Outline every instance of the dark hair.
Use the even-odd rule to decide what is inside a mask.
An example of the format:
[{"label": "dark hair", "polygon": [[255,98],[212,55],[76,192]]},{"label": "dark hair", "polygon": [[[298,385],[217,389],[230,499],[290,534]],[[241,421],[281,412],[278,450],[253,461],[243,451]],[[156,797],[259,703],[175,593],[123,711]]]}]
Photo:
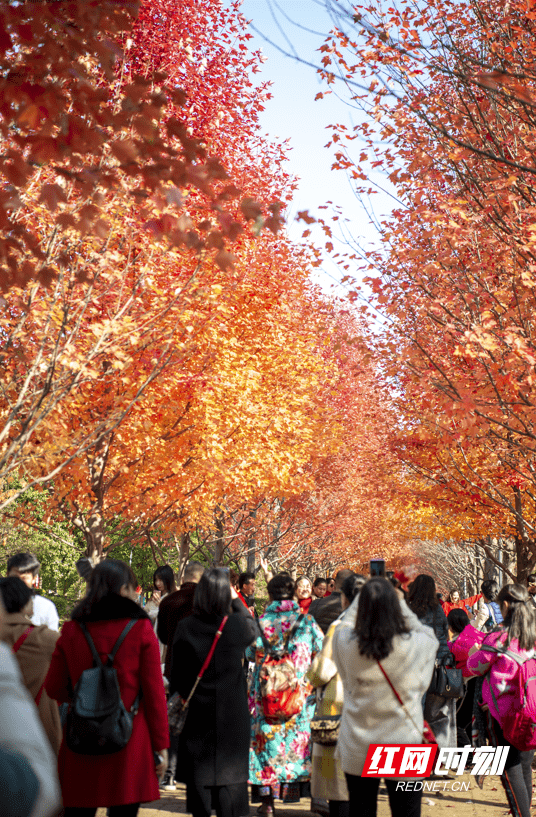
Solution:
[{"label": "dark hair", "polygon": [[366,582],[366,578],[364,576],[357,574],[353,574],[346,577],[342,583],[341,591],[350,603],[351,603],[360,590]]},{"label": "dark hair", "polygon": [[408,605],[418,618],[423,618],[429,610],[434,610],[439,604],[436,593],[436,586],[433,577],[427,574],[419,574],[409,586],[409,590],[407,600]]},{"label": "dark hair", "polygon": [[223,617],[229,613],[231,605],[231,588],[229,574],[228,570],[220,567],[208,569],[204,571],[197,585],[194,596],[193,609],[193,614],[200,615]]},{"label": "dark hair", "polygon": [[240,575],[236,569],[230,568],[229,571],[229,580],[232,587],[238,588],[238,584]]},{"label": "dark hair", "polygon": [[242,590],[243,586],[251,580],[255,580],[255,574],[251,572],[244,572],[239,575],[238,584],[240,591]]},{"label": "dark hair", "polygon": [[534,584],[536,581],[536,573],[532,573],[527,576],[527,583],[530,584]]},{"label": "dark hair", "polygon": [[280,573],[275,575],[268,583],[267,588],[268,593],[273,600],[277,601],[293,599],[295,584],[289,574]]},{"label": "dark hair", "polygon": [[355,572],[347,568],[338,571],[334,577],[335,587],[337,590],[341,590],[344,581],[349,577],[356,575]]},{"label": "dark hair", "polygon": [[509,606],[503,621],[503,626],[507,632],[506,647],[514,639],[518,640],[520,649],[525,650],[535,649],[536,643],[536,609],[533,604],[532,598],[524,586],[517,584],[507,584],[498,592],[497,601],[501,604],[505,601],[509,602]]},{"label": "dark hair", "polygon": [[498,583],[494,580],[485,580],[482,584],[480,589],[482,594],[491,602],[496,601],[499,588]]},{"label": "dark hair", "polygon": [[321,584],[326,584],[327,586],[327,579],[324,577],[318,577],[314,579],[313,587],[317,587]]},{"label": "dark hair", "polygon": [[450,629],[457,633],[461,633],[466,626],[470,623],[469,618],[466,611],[460,608],[455,608],[449,612],[447,619]]},{"label": "dark hair", "polygon": [[32,590],[18,577],[13,576],[11,577],[0,578],[0,593],[7,613],[18,613],[23,609],[33,595]]},{"label": "dark hair", "polygon": [[30,552],[19,552],[8,559],[7,564],[7,573],[14,569],[21,573],[32,573],[34,576],[38,574],[40,567],[40,563],[35,555]]},{"label": "dark hair", "polygon": [[452,602],[452,595],[453,593],[457,593],[461,596],[459,589],[460,588],[454,587],[452,588],[450,588],[447,600],[448,602]]},{"label": "dark hair", "polygon": [[94,567],[88,580],[86,596],[76,605],[71,614],[72,619],[82,618],[91,614],[94,605],[99,603],[103,598],[110,594],[120,595],[121,587],[128,586],[137,587],[138,583],[136,576],[129,565],[120,560],[107,558]]},{"label": "dark hair", "polygon": [[387,657],[392,651],[392,643],[394,636],[409,633],[400,605],[398,596],[392,584],[384,578],[375,577],[365,582],[360,591],[355,629],[357,636],[360,654],[376,660],[381,660]]},{"label": "dark hair", "polygon": [[166,595],[173,591],[176,587],[174,572],[170,565],[166,564],[167,565],[160,566],[154,571],[153,578],[153,585],[156,590],[156,579],[160,578],[164,584]]}]

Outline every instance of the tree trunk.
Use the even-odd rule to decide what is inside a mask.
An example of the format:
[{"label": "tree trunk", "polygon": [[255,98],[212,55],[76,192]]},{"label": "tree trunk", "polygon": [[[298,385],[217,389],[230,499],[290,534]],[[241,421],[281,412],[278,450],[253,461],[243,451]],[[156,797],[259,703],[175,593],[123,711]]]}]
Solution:
[{"label": "tree trunk", "polygon": [[190,538],[189,533],[183,533],[180,537],[180,547],[178,548],[179,554],[179,565],[177,578],[179,587],[182,584],[184,571],[186,565],[189,559],[190,547]]},{"label": "tree trunk", "polygon": [[215,513],[215,529],[217,534],[214,545],[214,566],[221,566],[223,559],[223,554],[225,549],[224,532],[224,516],[220,508]]},{"label": "tree trunk", "polygon": [[[248,541],[247,560],[247,572],[255,573],[256,542],[255,532],[252,532],[251,536],[250,536]],[[256,518],[256,512],[255,510],[251,512],[250,516],[254,519]]]},{"label": "tree trunk", "polygon": [[524,522],[520,488],[514,487],[516,522],[515,546],[516,550],[516,571],[518,584],[526,585],[526,578],[530,571],[531,561],[531,543],[527,534]]}]

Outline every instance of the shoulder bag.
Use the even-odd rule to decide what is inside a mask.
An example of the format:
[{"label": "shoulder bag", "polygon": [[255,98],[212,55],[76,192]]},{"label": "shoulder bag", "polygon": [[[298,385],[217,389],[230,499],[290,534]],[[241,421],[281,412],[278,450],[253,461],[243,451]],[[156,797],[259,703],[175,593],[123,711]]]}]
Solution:
[{"label": "shoulder bag", "polygon": [[[429,688],[427,692],[446,698],[463,698],[465,691],[462,670],[456,668],[454,656],[450,653],[442,658],[436,658],[435,665]],[[435,622],[437,607],[434,610],[434,615],[432,628],[435,634]]]},{"label": "shoulder bag", "polygon": [[[325,746],[335,746],[338,740],[341,720],[341,715],[329,715],[319,716],[316,711],[310,723],[312,742]],[[317,712],[327,686],[327,684],[317,691]]]},{"label": "shoulder bag", "polygon": [[201,668],[191,691],[186,699],[182,698],[179,693],[174,693],[169,699],[167,703],[169,727],[172,734],[178,737],[183,730],[188,712],[189,703],[212,658],[218,641],[221,635],[228,616],[225,616],[222,621],[216,633],[212,644],[208,654]]},{"label": "shoulder bag", "polygon": [[[414,720],[399,694],[392,683],[379,660],[377,662],[380,669],[392,690],[397,700],[403,709],[408,719],[410,720],[417,732],[420,732]],[[421,739],[423,744],[437,744],[435,736],[430,726],[425,719],[423,723],[422,737]]]}]

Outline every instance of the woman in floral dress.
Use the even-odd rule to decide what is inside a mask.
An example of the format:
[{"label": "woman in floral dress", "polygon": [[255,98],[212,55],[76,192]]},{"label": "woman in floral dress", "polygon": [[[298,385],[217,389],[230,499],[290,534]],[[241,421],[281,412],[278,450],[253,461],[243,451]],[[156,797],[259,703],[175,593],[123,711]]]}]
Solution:
[{"label": "woman in floral dress", "polygon": [[[311,616],[304,614],[289,644],[288,650],[296,669],[299,680],[305,687],[304,702],[301,712],[286,721],[268,724],[263,713],[259,675],[265,652],[261,636],[246,652],[246,658],[255,663],[250,690],[250,709],[252,713],[252,745],[250,753],[250,782],[261,799],[259,813],[267,815],[273,814],[273,798],[278,796],[288,801],[300,799],[301,785],[310,780],[311,764],[310,721],[314,714],[315,706],[314,697],[308,694],[312,689],[304,677],[315,655],[322,647],[323,633]],[[293,598],[294,586],[290,576],[283,574],[274,577],[268,584],[270,602],[259,622],[265,636],[272,646],[281,646],[285,635],[301,616],[298,604]]]}]

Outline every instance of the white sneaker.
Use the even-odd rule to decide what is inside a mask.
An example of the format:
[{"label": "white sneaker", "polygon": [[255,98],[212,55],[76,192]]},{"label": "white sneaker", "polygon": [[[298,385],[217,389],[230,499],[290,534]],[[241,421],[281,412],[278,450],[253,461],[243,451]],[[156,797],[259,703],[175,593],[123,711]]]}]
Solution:
[{"label": "white sneaker", "polygon": [[176,784],[171,776],[168,771],[165,775],[160,784],[160,788],[165,791],[176,791]]}]

